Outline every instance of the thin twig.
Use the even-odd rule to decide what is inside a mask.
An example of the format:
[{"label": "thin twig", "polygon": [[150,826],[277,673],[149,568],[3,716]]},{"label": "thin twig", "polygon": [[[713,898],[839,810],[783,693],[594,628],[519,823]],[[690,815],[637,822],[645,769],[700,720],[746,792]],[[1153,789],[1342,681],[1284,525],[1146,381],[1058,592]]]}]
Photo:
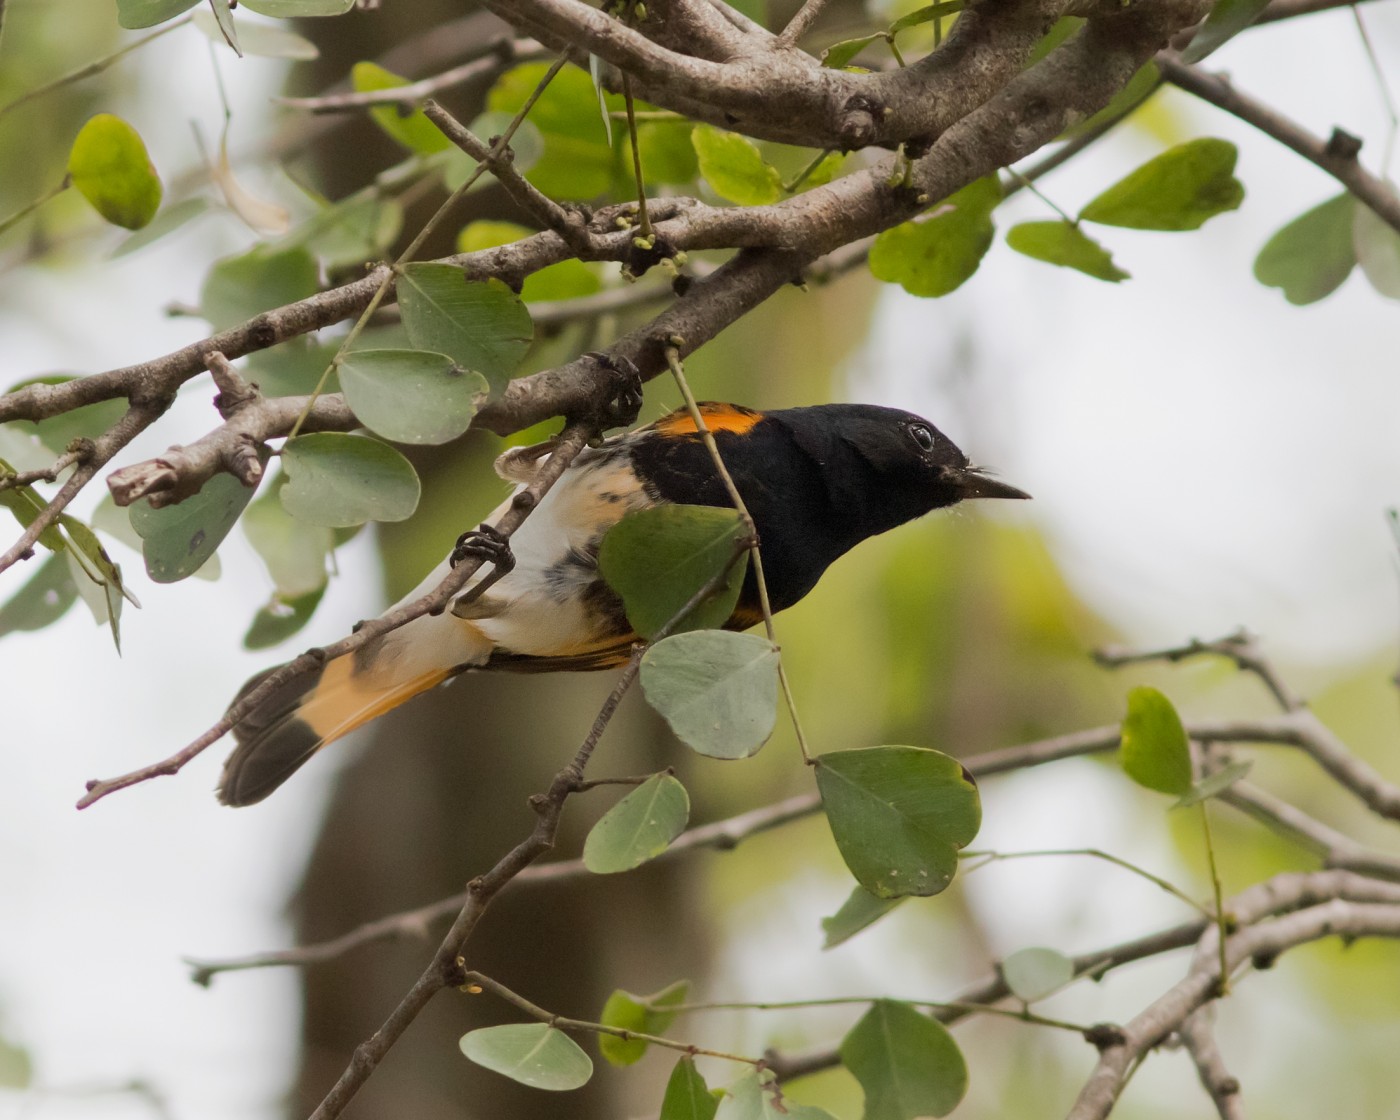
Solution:
[{"label": "thin twig", "polygon": [[1306,701],[1295,694],[1263,653],[1256,638],[1246,630],[1240,629],[1233,633],[1211,641],[1192,639],[1183,644],[1148,650],[1133,650],[1120,647],[1103,647],[1092,654],[1096,663],[1109,668],[1154,661],[1176,662],[1197,656],[1208,655],[1223,657],[1233,661],[1237,667],[1258,677],[1285,712],[1296,712],[1306,708]]},{"label": "thin twig", "polygon": [[1229,1073],[1216,1041],[1210,1007],[1203,1007],[1188,1016],[1178,1029],[1177,1034],[1196,1067],[1201,1084],[1211,1098],[1220,1120],[1245,1120],[1239,1081]]},{"label": "thin twig", "polygon": [[94,447],[93,441],[85,438],[74,441],[74,446],[56,459],[54,463],[47,467],[18,472],[13,474],[0,474],[0,491],[29,486],[37,482],[55,482],[60,474],[75,464],[83,461],[93,453]]},{"label": "thin twig", "polygon": [[796,42],[812,25],[821,14],[829,0],[805,0],[804,4],[792,18],[778,36],[774,44],[777,49],[791,48]]}]

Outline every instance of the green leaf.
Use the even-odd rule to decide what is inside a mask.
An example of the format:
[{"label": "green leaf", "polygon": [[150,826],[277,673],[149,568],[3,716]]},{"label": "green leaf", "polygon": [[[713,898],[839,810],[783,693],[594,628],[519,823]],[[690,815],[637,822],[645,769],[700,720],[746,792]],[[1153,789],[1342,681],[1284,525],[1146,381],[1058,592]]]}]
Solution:
[{"label": "green leaf", "polygon": [[181,14],[196,4],[200,0],[117,0],[118,25],[126,29],[139,29],[165,22]]},{"label": "green leaf", "polygon": [[666,773],[653,776],[619,801],[591,829],[586,839],[583,852],[583,864],[595,874],[619,873],[636,867],[662,853],[684,829],[689,817],[690,804],[686,790],[678,780]]},{"label": "green leaf", "polygon": [[32,1081],[32,1062],[28,1053],[25,1049],[0,1035],[0,1088],[22,1090],[29,1088]]},{"label": "green leaf", "polygon": [[1244,187],[1233,175],[1238,151],[1233,143],[1213,138],[1201,138],[1173,147],[1151,160],[1093,199],[1080,213],[1080,219],[1108,225],[1138,229],[1174,231],[1195,230],[1213,216],[1239,208],[1244,196]]},{"label": "green leaf", "polygon": [[903,898],[880,898],[858,884],[834,916],[822,919],[821,923],[825,936],[822,949],[830,949],[836,947],[879,920],[902,902]]},{"label": "green leaf", "polygon": [[820,61],[824,67],[835,69],[844,68],[867,47],[876,42],[889,40],[888,34],[883,31],[835,43],[823,50]]},{"label": "green leaf", "polygon": [[1356,259],[1374,290],[1387,298],[1400,300],[1400,234],[1366,205],[1358,201],[1354,203],[1353,226],[1353,243]]},{"label": "green leaf", "polygon": [[1070,959],[1053,949],[1036,947],[1024,949],[1011,954],[1000,963],[1001,974],[1012,994],[1027,1004],[1043,999],[1069,984],[1074,979],[1074,965]]},{"label": "green leaf", "polygon": [[[119,566],[112,561],[96,535],[85,523],[70,515],[62,515],[59,521],[69,541],[68,556],[76,570],[86,578],[78,583],[78,591],[89,603],[98,622],[106,622],[109,626],[115,646],[120,654],[120,632],[119,625],[123,598],[139,608],[139,602],[123,583]],[[85,581],[92,588],[91,594],[86,594]]]},{"label": "green leaf", "polygon": [[573,1090],[584,1085],[592,1075],[592,1063],[585,1052],[564,1033],[544,1023],[503,1025],[472,1030],[459,1040],[460,1050],[473,1062],[533,1088],[555,1091]]},{"label": "green leaf", "polygon": [[1254,276],[1265,286],[1280,288],[1290,304],[1305,305],[1318,301],[1336,290],[1347,278],[1357,260],[1353,239],[1354,203],[1351,194],[1344,192],[1308,211],[1278,230],[1262,248],[1254,263]]},{"label": "green leaf", "polygon": [[196,196],[186,199],[162,209],[150,223],[124,239],[112,252],[112,259],[119,259],[137,251],[172,233],[196,217],[210,210],[208,199]]},{"label": "green leaf", "polygon": [[[27,529],[48,505],[30,485],[0,490],[0,505],[10,509],[21,525]],[[51,524],[38,536],[39,543],[52,552],[62,552],[66,546],[62,536],[56,526]],[[0,476],[16,473],[7,462],[0,460]]]},{"label": "green leaf", "polygon": [[277,593],[257,612],[243,640],[244,649],[261,650],[281,643],[302,629],[312,616],[326,590],[324,586],[299,597],[289,598]]},{"label": "green leaf", "polygon": [[[389,137],[411,151],[426,155],[445,150],[452,146],[451,142],[418,108],[405,112],[397,105],[380,105],[370,108],[371,118]],[[353,65],[351,73],[353,89],[361,93],[395,89],[411,84],[408,80],[372,62],[362,61]]]},{"label": "green leaf", "polygon": [[[19,631],[36,631],[44,628],[61,618],[78,598],[78,588],[63,554],[54,554],[47,559],[13,597],[0,606],[0,637]],[[3,1043],[0,1043],[0,1062],[3,1062]]]},{"label": "green leaf", "polygon": [[[569,258],[536,272],[525,278],[520,295],[525,302],[566,300],[595,293],[602,288],[598,265]],[[511,222],[480,220],[471,222],[458,233],[457,246],[458,252],[473,252],[515,242],[532,235],[535,231]]]},{"label": "green leaf", "polygon": [[[666,505],[629,513],[605,535],[599,553],[599,568],[609,586],[623,599],[629,623],[641,636],[649,638],[680,612],[685,604],[732,561],[739,543],[747,533],[736,510],[702,506]],[[674,627],[679,631],[722,626],[732,614],[742,586],[747,562],[746,553],[730,568],[728,578],[711,597],[698,605]]]},{"label": "green leaf", "polygon": [[971,776],[957,760],[936,751],[908,746],[886,746],[826,753],[815,760],[817,782],[836,843],[847,866],[861,885],[880,898],[933,895],[948,887],[957,869],[958,851],[974,838],[981,822],[980,798]]},{"label": "green leaf", "polygon": [[610,146],[613,139],[612,123],[609,112],[603,81],[604,68],[606,64],[602,58],[593,54],[589,54],[589,72],[596,96],[599,113],[605,138]]},{"label": "green leaf", "polygon": [[326,17],[346,14],[353,6],[356,0],[240,0],[242,6],[260,14],[276,18]]},{"label": "green leaf", "polygon": [[[321,345],[303,335],[248,356],[244,372],[248,380],[256,384],[265,396],[272,397],[310,394],[331,365],[339,349],[338,345]],[[338,372],[332,369],[322,390],[326,393],[340,391]]]},{"label": "green leaf", "polygon": [[[211,37],[229,47],[241,58],[244,53],[234,23],[229,0],[209,0],[209,10],[202,10],[196,14],[196,23],[198,24],[200,16],[212,16],[214,33]],[[208,35],[208,29],[203,29]]]},{"label": "green leaf", "polygon": [[670,1075],[661,1107],[659,1120],[714,1120],[719,1103],[711,1093],[695,1066],[694,1059],[687,1054],[680,1059]]},{"label": "green leaf", "polygon": [[107,222],[132,230],[145,226],[155,217],[162,195],[162,186],[141,137],[130,124],[111,114],[98,114],[87,121],[74,141],[68,157],[68,174],[71,182]]},{"label": "green leaf", "polygon": [[1109,253],[1098,243],[1084,234],[1081,229],[1068,221],[1060,220],[1021,223],[1009,230],[1006,237],[1007,244],[1013,249],[1027,256],[1059,266],[1073,268],[1095,278],[1115,283],[1128,278],[1130,274],[1115,265]]},{"label": "green leaf", "polygon": [[641,662],[640,677],[647,701],[664,717],[677,737],[699,753],[721,759],[746,758],[757,752],[771,735],[776,721],[779,651],[766,637],[715,630],[699,630],[670,636],[648,649]]},{"label": "green leaf", "polygon": [[912,1120],[923,1117],[943,1117],[956,1107],[967,1091],[967,1067],[957,1044],[944,1026],[902,1002],[878,999],[843,1039],[839,1050],[842,1062],[858,1080],[865,1094],[864,1120]]},{"label": "green leaf", "polygon": [[[689,981],[680,980],[649,996],[637,996],[619,989],[610,994],[601,1013],[600,1022],[605,1025],[632,1032],[660,1036],[675,1020],[676,1012],[663,1009],[684,1002],[689,990]],[[632,1065],[644,1055],[649,1045],[646,1041],[600,1033],[598,1037],[600,1052],[614,1066]]]},{"label": "green leaf", "polygon": [[[617,179],[621,164],[614,146],[606,142],[598,121],[598,101],[590,76],[581,69],[569,67],[557,74],[530,111],[530,122],[539,129],[544,149],[538,161],[526,173],[527,178],[545,194],[561,199],[590,199],[607,191]],[[513,116],[535,91],[548,69],[547,63],[527,63],[504,73],[490,92],[487,104],[491,111]],[[622,97],[606,94],[609,110],[622,108]]]},{"label": "green leaf", "polygon": [[1127,714],[1122,726],[1120,761],[1126,774],[1135,782],[1149,789],[1181,797],[1192,789],[1192,767],[1188,740],[1180,718],[1170,700],[1155,688],[1140,685],[1129,692]]},{"label": "green leaf", "polygon": [[[512,164],[522,173],[527,172],[537,164],[546,152],[546,140],[538,128],[528,118],[519,124],[512,136],[509,147],[513,155]],[[441,162],[445,186],[451,191],[457,191],[477,171],[478,165],[474,158],[454,146],[438,158]],[[490,138],[505,134],[513,122],[514,114],[501,112],[489,111],[481,114],[470,123],[469,128],[477,137]],[[487,188],[496,182],[494,176],[484,173],[475,178],[469,192]]]},{"label": "green leaf", "polygon": [[331,530],[323,526],[308,524],[289,515],[279,498],[287,476],[280,475],[263,495],[249,505],[243,517],[243,531],[265,565],[281,600],[287,602],[323,590],[328,580],[326,559],[334,544]]},{"label": "green leaf", "polygon": [[232,475],[222,473],[212,476],[197,494],[177,504],[153,509],[145,499],[130,506],[130,522],[143,541],[143,555],[148,576],[157,583],[172,583],[194,574],[214,553],[253,497],[254,489],[245,486]]},{"label": "green leaf", "polygon": [[[645,181],[650,184],[687,184],[693,182],[699,174],[698,157],[691,138],[693,123],[684,119],[673,121],[640,121],[637,126],[637,144],[643,165]],[[630,137],[624,137],[625,142],[630,144]]]},{"label": "green leaf", "polygon": [[780,1096],[771,1071],[751,1071],[726,1088],[713,1120],[834,1120],[829,1113],[819,1108],[797,1104]]},{"label": "green leaf", "polygon": [[1217,0],[1182,55],[1182,61],[1192,64],[1199,62],[1241,31],[1249,27],[1268,4],[1270,0]]},{"label": "green leaf", "polygon": [[[239,45],[244,55],[304,61],[314,60],[319,56],[319,50],[311,41],[289,30],[273,25],[244,22],[239,27]],[[207,37],[217,43],[226,42],[212,13],[201,10],[194,14],[194,23]]]},{"label": "green leaf", "polygon": [[995,230],[990,214],[1001,199],[1001,188],[994,174],[971,183],[933,209],[933,216],[907,222],[879,234],[870,252],[870,270],[878,279],[899,284],[912,295],[935,298],[952,292],[974,274],[992,242]]},{"label": "green leaf", "polygon": [[964,6],[963,0],[942,0],[942,1],[913,11],[902,17],[890,25],[889,32],[895,34],[921,24],[931,22],[935,19],[953,15],[961,12]]},{"label": "green leaf", "polygon": [[286,442],[282,449],[282,463],[288,479],[280,494],[283,505],[292,516],[311,525],[345,527],[369,521],[400,521],[412,516],[420,496],[420,482],[411,464],[397,451],[375,439],[347,434],[324,432],[299,436]]},{"label": "green leaf", "polygon": [[1224,792],[1247,775],[1252,767],[1251,759],[1232,763],[1216,771],[1192,787],[1190,791],[1179,799],[1175,807],[1184,808],[1216,796]]},{"label": "green leaf", "polygon": [[264,311],[309,297],[319,291],[318,263],[304,247],[277,249],[260,246],[240,255],[222,259],[213,265],[203,282],[200,299],[201,313],[216,332],[241,324]]},{"label": "green leaf", "polygon": [[484,281],[467,281],[461,269],[446,264],[416,263],[404,266],[396,289],[404,325],[415,348],[448,355],[462,368],[483,374],[493,391],[500,392],[515,371],[533,338],[533,326],[528,312],[519,297],[495,277]]},{"label": "green leaf", "polygon": [[443,444],[461,435],[468,428],[476,412],[489,395],[489,386],[480,373],[462,370],[446,355],[416,350],[365,350],[348,353],[339,366],[340,381],[346,400],[358,419],[373,431],[387,439],[410,444]]},{"label": "green leaf", "polygon": [[730,201],[745,205],[762,205],[776,202],[781,195],[781,177],[778,171],[764,160],[757,147],[745,137],[706,125],[699,125],[693,129],[690,139],[696,153],[700,173],[718,195]]},{"label": "green leaf", "polygon": [[341,268],[382,257],[400,233],[403,221],[403,208],[396,200],[379,198],[372,193],[361,192],[325,206],[279,242],[282,247],[302,246],[319,258],[327,268]]}]

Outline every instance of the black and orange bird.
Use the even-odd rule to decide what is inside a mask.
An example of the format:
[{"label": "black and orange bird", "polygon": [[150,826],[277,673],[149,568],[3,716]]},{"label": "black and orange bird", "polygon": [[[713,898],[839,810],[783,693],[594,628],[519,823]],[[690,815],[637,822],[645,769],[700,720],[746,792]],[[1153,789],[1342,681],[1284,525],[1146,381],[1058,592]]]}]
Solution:
[{"label": "black and orange bird", "polygon": [[[318,672],[291,680],[234,725],[237,746],[225,765],[218,796],[229,806],[249,805],[265,798],[320,748],[438,683],[469,670],[551,671],[601,669],[625,662],[635,639],[620,600],[600,575],[597,558],[604,535],[631,511],[669,503],[729,507],[733,504],[691,416],[682,409],[646,426],[583,450],[508,542],[515,565],[482,595],[456,611],[417,618],[351,654],[329,661]],[[756,525],[771,606],[776,612],[799,602],[834,561],[860,542],[940,508],[973,498],[1027,498],[1024,492],[990,477],[929,422],[908,412],[878,406],[838,404],[761,412],[731,404],[706,402],[701,414]],[[743,629],[761,618],[753,570],[749,571],[728,628]],[[526,485],[539,461],[507,452],[496,468],[507,480]],[[403,601],[419,598],[439,584],[449,569],[449,558]]]}]

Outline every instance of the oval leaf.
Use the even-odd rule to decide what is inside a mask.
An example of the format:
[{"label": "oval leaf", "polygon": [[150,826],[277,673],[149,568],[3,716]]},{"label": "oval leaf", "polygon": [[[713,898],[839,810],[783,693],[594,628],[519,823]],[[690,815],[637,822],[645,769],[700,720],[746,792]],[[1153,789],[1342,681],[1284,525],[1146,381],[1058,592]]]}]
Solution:
[{"label": "oval leaf", "polygon": [[1155,688],[1143,686],[1131,690],[1128,697],[1128,712],[1122,726],[1120,761],[1128,777],[1146,788],[1180,797],[1185,795],[1192,789],[1192,768],[1188,740],[1180,718],[1170,700]]},{"label": "oval leaf", "polygon": [[1072,268],[1098,279],[1115,283],[1128,278],[1130,274],[1116,266],[1107,250],[1070,222],[1060,220],[1021,223],[1009,230],[1005,239],[1009,247],[1029,257],[1059,266]]},{"label": "oval leaf", "polygon": [[420,493],[420,482],[410,463],[396,450],[374,439],[339,433],[315,433],[290,439],[282,448],[282,461],[289,480],[281,492],[281,501],[290,515],[309,524],[337,528],[360,524],[366,521],[399,521],[410,517],[416,508]]},{"label": "oval leaf", "polygon": [[376,433],[388,439],[411,444],[442,444],[464,433],[490,391],[485,379],[478,373],[462,370],[447,355],[415,350],[361,350],[346,354],[339,367],[340,383],[346,399],[357,418]]},{"label": "oval leaf", "polygon": [[497,392],[510,379],[533,338],[533,325],[525,306],[518,296],[497,279],[467,282],[461,269],[446,264],[416,263],[404,266],[396,289],[404,325],[415,348],[447,355],[461,367],[481,373]]},{"label": "oval leaf", "polygon": [[328,579],[326,560],[333,546],[333,537],[330,528],[307,524],[290,516],[282,505],[280,494],[285,478],[284,474],[263,496],[249,506],[243,518],[243,531],[265,565],[278,593],[285,600],[296,599],[324,589]]},{"label": "oval leaf", "polygon": [[1001,974],[1012,994],[1027,1004],[1043,999],[1069,984],[1074,979],[1074,966],[1071,960],[1056,950],[1036,947],[1024,949],[1010,955],[1001,962]]},{"label": "oval leaf", "polygon": [[858,885],[853,890],[836,914],[820,921],[824,934],[823,949],[834,948],[877,921],[902,902],[903,898],[880,898]]},{"label": "oval leaf", "polygon": [[[730,564],[747,531],[736,510],[705,506],[667,505],[633,512],[622,518],[604,537],[599,553],[599,568],[607,583],[623,599],[629,623],[641,636],[649,638],[682,611],[687,602]],[[742,586],[747,564],[747,553],[734,562],[724,583],[674,627],[679,631],[721,626],[731,617]]]},{"label": "oval leaf", "polygon": [[592,1076],[592,1062],[584,1051],[564,1033],[543,1023],[494,1026],[471,1031],[460,1039],[459,1045],[464,1055],[477,1064],[534,1088],[555,1091],[573,1090],[584,1085]]},{"label": "oval leaf", "polygon": [[131,125],[111,114],[100,114],[89,119],[77,136],[69,153],[68,174],[72,184],[107,221],[128,229],[141,229],[155,217],[162,195],[162,186],[141,138]]},{"label": "oval leaf", "polygon": [[699,172],[719,196],[742,205],[761,205],[776,202],[781,195],[781,177],[777,169],[766,163],[757,147],[745,137],[706,125],[700,125],[691,132],[691,142],[697,155]]},{"label": "oval leaf", "polygon": [[701,754],[722,759],[745,758],[757,752],[771,735],[776,721],[779,657],[777,648],[763,636],[703,629],[666,638],[645,652],[639,672],[646,699],[667,721],[679,739]]},{"label": "oval leaf", "polygon": [[659,1120],[714,1120],[719,1103],[709,1090],[703,1078],[695,1067],[694,1059],[688,1055],[680,1059],[669,1078],[660,1112]]},{"label": "oval leaf", "polygon": [[959,850],[973,839],[981,823],[980,798],[970,775],[958,761],[937,751],[909,746],[886,746],[826,753],[815,760],[817,782],[836,843],[847,866],[862,886],[880,898],[935,895],[947,887],[956,872]]},{"label": "oval leaf", "polygon": [[1096,197],[1081,211],[1080,219],[1125,228],[1172,231],[1193,230],[1215,215],[1239,208],[1244,196],[1244,187],[1233,175],[1238,152],[1234,144],[1214,138],[1200,138],[1174,147],[1151,160]]},{"label": "oval leaf", "polygon": [[303,596],[290,598],[276,593],[269,602],[259,609],[243,639],[244,648],[250,650],[262,650],[281,643],[302,629],[311,618],[325,591],[324,586]]},{"label": "oval leaf", "polygon": [[319,283],[317,262],[305,248],[295,247],[280,250],[259,246],[251,251],[216,262],[206,276],[201,289],[200,312],[217,332],[243,323],[264,311],[309,297],[317,292]]},{"label": "oval leaf", "polygon": [[907,222],[879,234],[872,247],[869,262],[872,274],[884,281],[898,283],[913,295],[932,298],[950,293],[973,275],[992,242],[995,230],[990,214],[1001,199],[1001,188],[995,176],[988,176],[964,187],[934,209],[932,216]]},{"label": "oval leaf", "polygon": [[[538,129],[542,151],[525,176],[547,196],[566,199],[590,199],[610,189],[622,167],[615,147],[607,141],[598,119],[598,97],[588,72],[569,66],[556,75],[535,102],[529,114],[529,124]],[[503,74],[489,94],[487,108],[493,113],[512,119],[535,94],[550,64],[541,62],[523,64]],[[622,108],[623,100],[617,94],[604,95],[610,112]]]},{"label": "oval leaf", "polygon": [[583,850],[583,862],[590,871],[599,874],[617,873],[634,868],[662,853],[685,827],[689,817],[690,805],[686,790],[678,780],[668,774],[658,774],[650,778],[611,808],[588,833]]},{"label": "oval leaf", "polygon": [[1349,193],[1344,192],[1303,214],[1277,231],[1262,248],[1254,263],[1254,275],[1261,284],[1281,288],[1289,304],[1304,305],[1318,301],[1337,289],[1347,278],[1357,260],[1353,240],[1354,201]]},{"label": "oval leaf", "polygon": [[[403,114],[398,104],[386,104],[372,107],[369,112],[374,121],[389,137],[410,150],[425,155],[445,150],[452,146],[451,142],[418,108]],[[362,61],[353,65],[351,73],[353,87],[356,92],[374,92],[398,88],[411,84],[408,80],[372,62]]]},{"label": "oval leaf", "polygon": [[877,1000],[844,1038],[839,1048],[842,1062],[860,1083],[865,1095],[864,1120],[914,1120],[921,1117],[943,1117],[954,1109],[966,1093],[968,1081],[967,1067],[959,1048],[944,1026],[906,1004],[889,1000]]},{"label": "oval leaf", "polygon": [[[623,990],[614,990],[605,1004],[599,1020],[605,1025],[628,1031],[658,1036],[662,1034],[675,1019],[676,1012],[664,1009],[684,1002],[689,990],[689,981],[681,980],[650,996],[637,997]],[[600,1051],[611,1064],[621,1066],[633,1064],[645,1054],[649,1044],[641,1039],[629,1039],[601,1033],[598,1037]]]},{"label": "oval leaf", "polygon": [[211,557],[253,497],[254,491],[231,475],[221,473],[210,478],[197,494],[177,504],[153,509],[145,499],[130,506],[130,522],[143,541],[143,555],[147,572],[152,580],[159,583],[175,582],[193,574]]}]

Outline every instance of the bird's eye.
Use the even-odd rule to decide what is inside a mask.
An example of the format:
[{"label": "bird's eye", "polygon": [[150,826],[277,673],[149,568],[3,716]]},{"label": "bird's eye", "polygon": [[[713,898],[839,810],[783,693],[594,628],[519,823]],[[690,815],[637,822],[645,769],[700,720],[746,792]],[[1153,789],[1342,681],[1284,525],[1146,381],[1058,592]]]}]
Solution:
[{"label": "bird's eye", "polygon": [[923,451],[930,451],[934,448],[935,440],[933,433],[926,425],[916,424],[910,427],[909,432],[911,437]]}]

